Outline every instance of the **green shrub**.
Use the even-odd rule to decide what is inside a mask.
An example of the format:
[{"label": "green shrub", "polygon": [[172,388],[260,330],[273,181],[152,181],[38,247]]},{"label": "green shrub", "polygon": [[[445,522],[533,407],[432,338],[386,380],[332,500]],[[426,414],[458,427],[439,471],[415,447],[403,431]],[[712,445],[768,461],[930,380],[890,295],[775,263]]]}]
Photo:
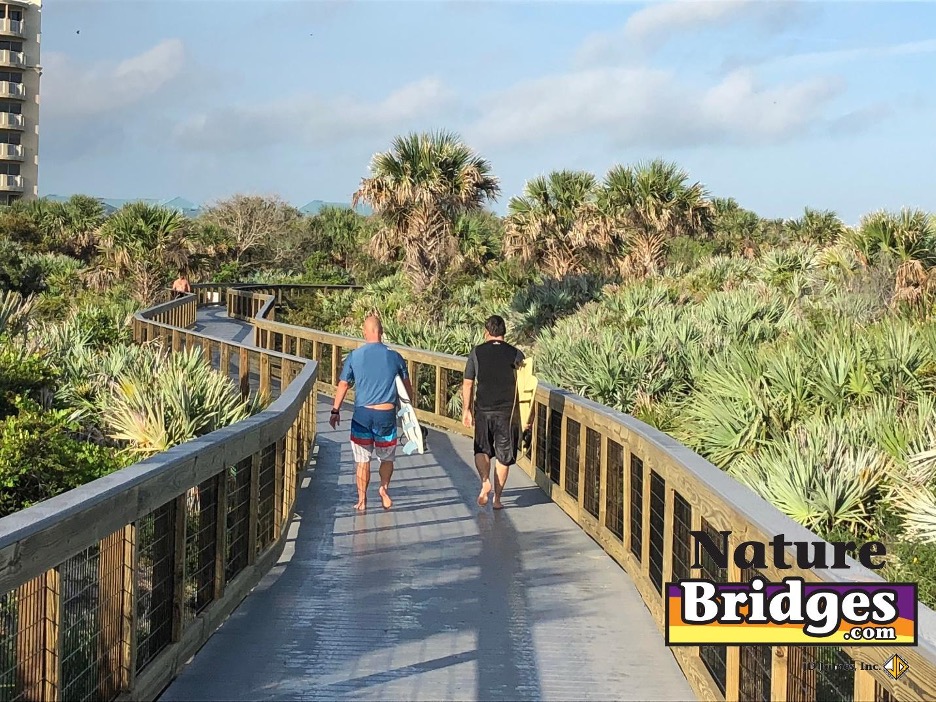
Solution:
[{"label": "green shrub", "polygon": [[39,405],[23,398],[16,398],[13,403],[18,413],[0,420],[0,518],[84,484],[127,465],[129,461],[113,449],[96,445],[76,437],[79,426],[70,420],[68,411],[42,411]]},{"label": "green shrub", "polygon": [[0,420],[16,412],[16,398],[21,396],[40,403],[45,393],[52,391],[57,374],[48,357],[38,354],[30,353],[11,344],[0,341]]}]

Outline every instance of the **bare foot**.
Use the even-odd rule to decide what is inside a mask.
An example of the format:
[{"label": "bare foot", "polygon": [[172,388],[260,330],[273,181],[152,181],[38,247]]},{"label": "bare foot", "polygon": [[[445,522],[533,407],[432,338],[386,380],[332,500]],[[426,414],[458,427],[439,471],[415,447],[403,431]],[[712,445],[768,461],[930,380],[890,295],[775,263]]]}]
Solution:
[{"label": "bare foot", "polygon": [[390,509],[392,506],[392,501],[388,495],[385,488],[382,485],[379,490],[379,491],[384,509]]},{"label": "bare foot", "polygon": [[486,505],[488,501],[488,497],[491,490],[491,484],[489,480],[485,480],[482,484],[482,489],[477,501],[478,505],[482,507]]},{"label": "bare foot", "polygon": [[356,503],[355,508],[355,510],[360,511],[364,511],[366,508],[366,499],[361,499]]},{"label": "bare foot", "polygon": [[504,508],[503,504],[500,502],[499,498],[495,497],[493,504],[493,509],[496,510],[500,510]]}]

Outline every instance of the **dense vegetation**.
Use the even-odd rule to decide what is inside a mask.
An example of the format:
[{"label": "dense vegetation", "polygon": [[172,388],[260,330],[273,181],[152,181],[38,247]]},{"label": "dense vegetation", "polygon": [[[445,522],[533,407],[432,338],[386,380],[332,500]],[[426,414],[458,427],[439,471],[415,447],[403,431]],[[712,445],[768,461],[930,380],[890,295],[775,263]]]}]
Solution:
[{"label": "dense vegetation", "polygon": [[[132,205],[108,218],[94,214],[93,200],[78,197],[66,206],[42,203],[10,208],[0,226],[0,287],[27,295],[45,338],[83,327],[80,315],[101,315],[112,324],[98,324],[81,360],[68,343],[41,342],[30,366],[0,358],[0,431],[23,438],[20,454],[44,440],[43,457],[80,447],[87,459],[68,478],[75,483],[134,458],[133,445],[152,452],[187,434],[142,443],[129,437],[135,427],[119,426],[121,416],[176,417],[169,382],[132,406],[115,394],[113,380],[132,367],[146,379],[128,346],[118,315],[152,302],[181,268],[195,281],[231,281],[359,283],[363,291],[311,295],[285,314],[292,323],[356,335],[367,311],[379,310],[390,342],[464,355],[480,339],[482,319],[493,312],[506,316],[510,338],[534,354],[540,378],[629,413],[675,436],[798,521],[829,538],[882,539],[890,546],[886,577],[919,582],[922,601],[936,605],[936,324],[933,317],[936,221],[922,211],[872,212],[850,227],[829,211],[807,209],[797,220],[766,220],[731,199],[715,198],[674,164],[661,161],[615,167],[603,176],[564,170],[532,179],[500,218],[485,208],[501,191],[490,164],[448,133],[402,136],[374,160],[354,199],[370,204],[373,217],[331,207],[309,217],[274,198],[238,196],[216,204],[192,221],[147,205]],[[155,359],[146,362],[174,364],[178,373],[194,373],[184,359]],[[3,349],[15,349],[19,332],[6,332]],[[92,308],[83,302],[91,292],[102,295]]]},{"label": "dense vegetation", "polygon": [[[671,434],[750,487],[794,519],[828,538],[883,539],[890,548],[886,576],[920,582],[922,600],[936,605],[936,322],[933,317],[936,221],[920,211],[872,212],[851,228],[830,212],[807,209],[798,220],[766,220],[730,199],[714,198],[672,163],[654,162],[613,168],[602,180],[588,173],[560,171],[530,181],[501,220],[477,206],[453,210],[436,244],[421,240],[422,250],[446,250],[445,266],[428,266],[414,277],[400,237],[392,276],[361,279],[363,292],[320,295],[289,313],[292,322],[355,335],[366,311],[379,310],[391,342],[463,355],[480,339],[482,321],[491,312],[505,315],[512,340],[534,353],[540,378],[631,414]],[[366,180],[361,193],[377,212],[373,223],[360,216],[356,229],[360,252],[369,245],[387,246],[381,227],[397,231],[399,217],[381,224],[382,203],[412,200],[424,208],[448,188],[461,192],[471,178],[449,167],[427,165],[445,158],[447,136],[424,138],[419,159],[410,141],[402,140],[375,161],[371,180],[380,180],[381,199],[365,197],[377,187]],[[492,191],[488,166],[463,158],[483,177],[478,192],[461,200],[478,203]],[[449,187],[430,179],[426,192],[419,192],[420,173],[452,174]],[[443,239],[454,236],[455,254]]]}]

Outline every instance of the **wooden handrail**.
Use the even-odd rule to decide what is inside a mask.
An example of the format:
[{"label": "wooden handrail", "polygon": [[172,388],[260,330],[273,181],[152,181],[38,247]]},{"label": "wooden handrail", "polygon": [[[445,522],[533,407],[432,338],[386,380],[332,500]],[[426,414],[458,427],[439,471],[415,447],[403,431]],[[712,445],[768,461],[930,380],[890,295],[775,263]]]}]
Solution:
[{"label": "wooden handrail", "polygon": [[199,286],[193,293],[135,314],[132,334],[137,343],[158,343],[171,350],[199,349],[206,363],[239,379],[243,396],[266,391],[274,401],[260,413],[11,515],[0,520],[0,700],[154,699],[279,558],[293,513],[298,476],[310,459],[315,437],[317,364],[307,359],[271,352],[192,331],[198,302],[211,304],[217,286]]}]

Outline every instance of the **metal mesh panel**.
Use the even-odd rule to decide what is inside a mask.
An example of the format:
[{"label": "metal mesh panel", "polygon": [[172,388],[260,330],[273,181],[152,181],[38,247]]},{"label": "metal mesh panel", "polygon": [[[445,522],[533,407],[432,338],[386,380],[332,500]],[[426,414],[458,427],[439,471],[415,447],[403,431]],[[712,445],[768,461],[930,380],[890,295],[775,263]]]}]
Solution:
[{"label": "metal mesh panel", "polygon": [[[726,690],[727,656],[727,647],[723,645],[706,645],[699,648],[700,657],[720,690],[724,694]],[[718,566],[710,554],[703,549],[701,553],[701,577],[716,582],[722,583],[727,582],[728,578],[727,570]],[[719,537],[718,532],[702,518],[701,524],[702,530],[717,543]]]},{"label": "metal mesh panel", "polygon": [[449,369],[442,369],[443,385],[446,389],[446,403],[442,410],[443,414],[447,417],[460,420],[463,407],[462,396],[463,372]]},{"label": "metal mesh panel", "polygon": [[217,502],[216,478],[211,478],[188,492],[185,555],[185,602],[183,615],[186,622],[192,621],[213,598],[215,571],[216,543],[216,524]]},{"label": "metal mesh panel", "polygon": [[851,702],[854,698],[854,676],[853,663],[850,657],[839,647],[814,647],[796,646],[789,647],[788,678],[788,699],[792,702]]},{"label": "metal mesh panel", "polygon": [[674,508],[672,554],[672,580],[677,581],[690,578],[691,550],[691,539],[690,535],[692,518],[692,510],[688,502],[677,492],[674,496]]},{"label": "metal mesh panel", "polygon": [[579,492],[580,433],[581,429],[580,424],[572,419],[567,419],[566,446],[565,479],[565,491],[577,500]]},{"label": "metal mesh panel", "polygon": [[18,606],[16,592],[8,592],[0,596],[0,700],[19,700],[21,691],[17,687],[16,672],[17,657],[16,636]]},{"label": "metal mesh panel", "polygon": [[415,376],[412,380],[413,388],[416,394],[416,398],[411,398],[416,408],[425,410],[433,413],[435,406],[436,378],[435,366],[418,363],[414,363]]},{"label": "metal mesh panel", "polygon": [[535,460],[537,469],[544,472],[546,471],[547,437],[547,407],[540,403],[536,403],[536,453]]},{"label": "metal mesh panel", "polygon": [[271,398],[276,398],[281,395],[283,386],[282,375],[282,359],[270,357],[269,360],[270,375],[269,384],[269,390]]},{"label": "metal mesh panel", "polygon": [[[770,702],[771,692],[772,647],[768,645],[749,645],[739,647],[740,668],[739,681],[740,699],[753,702]],[[749,582],[756,576],[764,577],[757,569],[747,568],[742,570],[742,582]]]},{"label": "metal mesh panel", "polygon": [[622,445],[609,439],[608,444],[607,479],[605,514],[605,525],[618,539],[623,539],[624,460],[624,453]]},{"label": "metal mesh panel", "polygon": [[137,627],[137,647],[136,670],[140,670],[157,654],[170,643],[172,630],[173,562],[173,502],[157,508],[138,522],[138,567],[136,573]]},{"label": "metal mesh panel", "polygon": [[586,428],[584,506],[587,512],[595,518],[599,518],[600,500],[600,483],[601,435],[590,428]]},{"label": "metal mesh panel", "polygon": [[631,516],[630,523],[631,529],[630,550],[639,563],[643,556],[642,549],[643,499],[644,471],[642,460],[632,453],[630,457],[630,500]]},{"label": "metal mesh panel", "polygon": [[249,386],[251,394],[254,395],[259,394],[260,384],[260,356],[256,353],[248,353],[247,366],[249,373]]},{"label": "metal mesh panel", "polygon": [[663,580],[663,558],[665,514],[665,481],[654,471],[650,472],[650,508],[649,523],[650,533],[649,556],[649,576],[651,581],[657,589],[662,590]]},{"label": "metal mesh panel", "polygon": [[337,384],[337,379],[332,379],[332,366],[331,361],[334,350],[334,344],[319,343],[320,365],[318,377],[324,382],[328,384]]},{"label": "metal mesh panel", "polygon": [[98,579],[100,567],[98,546],[94,546],[69,559],[59,568],[63,593],[62,610],[62,675],[63,699],[83,702],[95,698],[99,684],[101,636],[100,624],[102,616],[101,595]]},{"label": "metal mesh panel", "polygon": [[271,444],[262,451],[260,462],[258,499],[257,541],[256,548],[257,553],[264,551],[273,540],[275,536],[275,483],[276,461],[276,444]]},{"label": "metal mesh panel", "polygon": [[226,558],[225,579],[230,582],[248,563],[248,553],[251,458],[246,458],[228,471],[228,507],[226,529]]},{"label": "metal mesh panel", "polygon": [[560,411],[553,410],[550,414],[548,443],[549,449],[548,459],[549,471],[549,478],[553,483],[558,484],[560,480],[561,460],[561,431],[563,415]]}]

